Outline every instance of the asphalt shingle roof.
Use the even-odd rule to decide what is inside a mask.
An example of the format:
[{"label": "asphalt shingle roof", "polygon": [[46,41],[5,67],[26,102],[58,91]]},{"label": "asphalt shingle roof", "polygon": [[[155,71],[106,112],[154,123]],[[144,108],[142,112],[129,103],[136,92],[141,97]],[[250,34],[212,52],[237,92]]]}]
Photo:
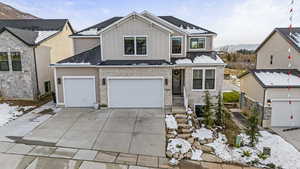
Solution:
[{"label": "asphalt shingle roof", "polygon": [[[182,28],[186,29],[191,28],[195,28],[201,30],[205,31],[204,32],[203,34],[217,34],[213,32],[198,26],[187,22],[175,17],[171,16],[157,16],[164,20],[178,27],[178,28]],[[99,31],[104,28],[119,20],[123,18],[124,17],[113,17],[111,18],[106,20],[90,27],[84,29],[73,34],[72,36],[87,36],[90,34],[80,34],[91,29],[97,29],[97,31]],[[92,35],[91,33],[90,35]]]},{"label": "asphalt shingle roof", "polygon": [[68,21],[67,19],[10,19],[8,20],[0,19],[0,28],[7,27],[9,27],[21,29],[36,31],[54,30],[58,31],[62,30],[64,26]]},{"label": "asphalt shingle roof", "polygon": [[12,34],[25,43],[30,46],[35,45],[35,39],[37,38],[38,34],[37,32],[26,30],[15,28],[7,27],[3,27],[0,31],[1,34],[4,30],[6,30]]},{"label": "asphalt shingle roof", "polygon": [[84,52],[78,54],[73,56],[60,61],[57,63],[90,63],[92,65],[96,65],[100,63],[101,63],[101,53],[100,46],[98,46],[94,48]]}]

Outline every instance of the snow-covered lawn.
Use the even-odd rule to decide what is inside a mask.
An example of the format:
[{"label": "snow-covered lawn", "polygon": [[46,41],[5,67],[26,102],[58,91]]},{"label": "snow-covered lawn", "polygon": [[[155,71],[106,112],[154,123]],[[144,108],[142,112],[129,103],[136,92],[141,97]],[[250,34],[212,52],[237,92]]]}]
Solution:
[{"label": "snow-covered lawn", "polygon": [[[12,120],[14,120],[19,117],[23,115],[25,111],[26,111],[34,107],[32,106],[12,106],[6,103],[2,103],[4,104],[0,104],[0,127],[8,123]],[[42,111],[47,109],[51,109],[55,111],[57,111],[54,104],[51,102],[48,103],[31,111],[33,113],[38,113]]]},{"label": "snow-covered lawn", "polygon": [[[250,163],[256,162],[256,166],[260,167],[264,167],[268,164],[274,164],[278,167],[281,167],[285,169],[300,169],[300,153],[292,145],[288,143],[283,139],[280,136],[272,134],[266,131],[260,131],[260,135],[259,140],[255,147],[244,146],[239,148],[231,148],[226,144],[227,140],[225,135],[219,133],[219,137],[214,142],[206,145],[213,147],[217,156],[226,161],[230,161],[244,163]],[[265,159],[259,158],[259,155],[261,155],[265,146],[271,148],[271,155]],[[242,134],[242,139],[244,143],[250,142],[246,135]],[[248,154],[248,156],[244,154]]]}]

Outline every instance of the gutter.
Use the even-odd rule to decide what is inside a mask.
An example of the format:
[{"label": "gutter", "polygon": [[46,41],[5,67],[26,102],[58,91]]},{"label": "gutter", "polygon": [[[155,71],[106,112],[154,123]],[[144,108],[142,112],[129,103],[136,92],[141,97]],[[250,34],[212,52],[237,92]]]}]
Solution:
[{"label": "gutter", "polygon": [[36,74],[35,72],[36,78],[37,90],[37,94],[39,97],[40,93],[40,92],[38,80],[38,73],[37,68],[36,57],[36,53],[35,48],[37,47],[33,47],[34,60],[35,70]]},{"label": "gutter", "polygon": [[263,126],[263,121],[265,113],[265,100],[266,92],[266,88],[264,88],[264,91],[263,98],[264,96],[263,101],[263,109],[262,116],[261,119],[262,117],[261,122],[261,126]]}]

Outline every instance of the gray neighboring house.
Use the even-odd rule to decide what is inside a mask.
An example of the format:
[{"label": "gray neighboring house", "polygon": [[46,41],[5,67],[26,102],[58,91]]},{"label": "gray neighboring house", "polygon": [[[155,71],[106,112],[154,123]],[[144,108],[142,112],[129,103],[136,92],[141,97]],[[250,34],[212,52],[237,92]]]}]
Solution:
[{"label": "gray neighboring house", "polygon": [[213,40],[216,35],[216,33],[187,22],[172,16],[156,16],[146,11],[139,13],[134,12],[124,17],[114,17],[95,25],[80,31],[72,35],[74,42],[74,49],[75,55],[63,60],[53,65],[55,73],[57,99],[59,105],[67,107],[89,107],[98,104],[114,108],[142,107],[145,108],[170,108],[173,106],[179,106],[188,105],[194,109],[201,115],[203,103],[204,91],[209,90],[212,96],[217,96],[222,89],[224,69],[225,64],[216,54],[213,50]]},{"label": "gray neighboring house", "polygon": [[0,20],[0,97],[7,99],[12,99],[35,100],[38,96],[49,93],[54,90],[53,75],[49,64],[54,63],[73,54],[73,40],[68,36],[74,33],[72,27],[67,19],[18,19],[16,20],[12,19],[10,20]]},{"label": "gray neighboring house", "polygon": [[[251,70],[240,77],[241,79],[241,90],[242,94],[241,101],[241,107],[244,109],[251,109],[255,106],[258,110],[262,121],[262,127],[300,127],[300,59],[300,28],[293,28],[291,36],[289,34],[289,28],[275,28],[272,32],[261,44],[256,50],[257,58],[256,70]],[[290,49],[292,57],[291,65],[289,67],[288,50]]]}]

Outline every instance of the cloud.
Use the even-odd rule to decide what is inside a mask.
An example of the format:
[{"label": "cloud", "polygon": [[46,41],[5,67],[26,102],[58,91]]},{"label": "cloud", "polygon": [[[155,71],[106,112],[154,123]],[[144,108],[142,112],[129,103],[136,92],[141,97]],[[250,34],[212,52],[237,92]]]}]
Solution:
[{"label": "cloud", "polygon": [[[238,4],[234,5],[231,15],[227,17],[221,18],[215,22],[215,25],[213,26],[219,34],[215,44],[218,45],[234,44],[243,43],[259,43],[276,27],[287,27],[289,23],[288,18],[288,1],[276,0],[246,0]],[[295,23],[299,24],[299,20],[295,14]],[[299,9],[296,9],[295,13],[300,13]]]}]

